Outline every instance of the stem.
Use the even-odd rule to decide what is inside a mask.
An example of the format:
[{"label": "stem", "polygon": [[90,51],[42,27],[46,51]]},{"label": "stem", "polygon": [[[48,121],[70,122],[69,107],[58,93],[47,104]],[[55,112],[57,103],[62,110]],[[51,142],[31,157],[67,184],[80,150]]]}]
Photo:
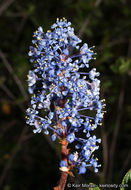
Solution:
[{"label": "stem", "polygon": [[[62,171],[61,177],[59,182],[58,186],[54,187],[54,190],[64,190],[68,175],[68,172]],[[64,138],[61,142],[61,153],[62,161],[63,159],[66,163],[67,166],[67,159],[68,151],[67,147],[68,143]]]},{"label": "stem", "polygon": [[62,172],[62,173],[59,184],[57,187],[54,187],[54,190],[64,190],[67,179],[68,173],[66,172]]}]

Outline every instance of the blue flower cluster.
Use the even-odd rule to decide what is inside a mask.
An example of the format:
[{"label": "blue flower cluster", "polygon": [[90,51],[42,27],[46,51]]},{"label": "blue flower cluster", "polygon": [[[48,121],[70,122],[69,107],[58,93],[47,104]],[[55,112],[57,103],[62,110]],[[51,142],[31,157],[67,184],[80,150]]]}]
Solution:
[{"label": "blue flower cluster", "polygon": [[[28,90],[31,95],[32,93],[31,102],[31,107],[27,109],[27,124],[28,124],[34,127],[33,133],[39,133],[43,130],[46,135],[50,134],[53,142],[57,139],[66,139],[68,146],[73,146],[75,151],[68,154],[68,160],[66,163],[63,159],[60,164],[61,169],[68,171],[71,166],[78,169],[79,174],[86,173],[86,166],[93,166],[96,173],[100,166],[97,162],[97,158],[94,158],[93,152],[100,147],[96,144],[102,141],[95,136],[91,137],[90,133],[100,125],[104,114],[102,110],[104,106],[104,100],[99,100],[100,90],[100,82],[97,78],[99,74],[94,67],[88,73],[80,72],[84,67],[89,68],[89,60],[94,59],[93,57],[94,53],[85,42],[82,46],[79,45],[82,41],[76,36],[70,22],[69,22],[64,18],[56,21],[51,27],[52,31],[48,30],[45,34],[41,26],[34,34],[34,39],[32,40],[33,46],[30,47],[29,56],[31,57],[30,61],[34,64],[34,69],[29,71],[28,80]],[[88,116],[81,113],[88,113]],[[48,111],[45,117],[45,111]]]}]

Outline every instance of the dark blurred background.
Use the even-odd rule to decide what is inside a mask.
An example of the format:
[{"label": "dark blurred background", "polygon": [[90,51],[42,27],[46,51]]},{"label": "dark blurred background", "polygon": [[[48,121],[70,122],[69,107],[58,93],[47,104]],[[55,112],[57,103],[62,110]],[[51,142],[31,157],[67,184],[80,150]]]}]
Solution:
[{"label": "dark blurred background", "polygon": [[90,67],[96,67],[101,74],[101,97],[106,99],[106,113],[104,119],[103,126],[98,128],[93,134],[102,138],[102,144],[96,154],[102,166],[98,175],[89,169],[85,175],[81,175],[75,174],[75,178],[69,177],[67,182],[76,183],[84,183],[88,184],[90,182],[98,184],[115,183],[120,184],[124,175],[130,168],[130,163],[131,153],[130,149],[131,129],[131,103],[130,105],[131,89],[130,81],[131,73],[131,0],[38,0],[4,0],[0,2],[0,117],[0,190],[29,190],[33,189],[42,190],[52,190],[57,183],[60,176],[59,165],[60,157],[59,159],[60,150],[59,143],[52,143],[49,137],[42,134],[33,134],[32,128],[26,125],[25,120],[25,111],[28,107],[30,98],[27,91],[27,78],[28,70],[32,68],[32,64],[29,62],[28,53],[32,38],[33,32],[41,25],[45,33],[55,21],[58,16],[60,18],[65,17],[70,21],[75,29],[75,33],[85,42],[91,46],[95,45],[94,51],[97,52],[96,60],[90,62]]}]

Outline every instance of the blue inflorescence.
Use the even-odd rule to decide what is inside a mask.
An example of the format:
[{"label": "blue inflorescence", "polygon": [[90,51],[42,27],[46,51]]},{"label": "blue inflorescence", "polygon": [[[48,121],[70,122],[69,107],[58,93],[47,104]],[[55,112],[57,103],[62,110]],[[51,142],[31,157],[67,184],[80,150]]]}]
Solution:
[{"label": "blue inflorescence", "polygon": [[[34,38],[32,42],[35,45],[30,47],[29,56],[31,57],[30,61],[34,63],[34,69],[29,71],[28,80],[28,90],[31,95],[32,93],[31,102],[31,107],[27,109],[27,124],[34,126],[33,133],[39,133],[43,130],[46,135],[50,134],[53,142],[56,138],[61,139],[65,138],[69,145],[72,144],[74,152],[70,152],[68,156],[68,164],[63,159],[60,164],[60,167],[68,167],[72,165],[76,167],[80,174],[86,173],[86,166],[93,166],[96,173],[100,166],[97,162],[97,158],[94,158],[93,152],[99,148],[96,144],[101,142],[101,139],[96,139],[96,136],[90,136],[90,132],[97,128],[98,125],[101,125],[101,121],[103,117],[104,111],[101,110],[104,106],[104,100],[99,100],[100,90],[100,82],[97,78],[99,74],[94,67],[87,73],[79,71],[84,67],[89,68],[89,60],[93,59],[94,54],[91,47],[90,49],[85,42],[81,47],[78,45],[81,41],[75,34],[70,22],[63,18],[64,19],[57,19],[56,23],[51,26],[52,30],[44,33],[42,27],[39,27],[37,31],[34,34]],[[45,111],[48,111],[45,117]],[[88,113],[88,116],[82,113]]]}]

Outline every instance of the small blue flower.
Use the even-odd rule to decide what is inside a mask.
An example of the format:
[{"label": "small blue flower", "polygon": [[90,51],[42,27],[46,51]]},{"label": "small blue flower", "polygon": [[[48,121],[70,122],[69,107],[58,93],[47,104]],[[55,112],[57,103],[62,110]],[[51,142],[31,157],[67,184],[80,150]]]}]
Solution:
[{"label": "small blue flower", "polygon": [[75,134],[74,133],[70,133],[66,138],[66,140],[70,143],[72,143],[75,139]]},{"label": "small blue flower", "polygon": [[93,68],[89,73],[89,78],[93,80],[96,78],[94,77],[97,77],[101,74],[98,72],[96,72],[96,68]]},{"label": "small blue flower", "polygon": [[69,160],[72,161],[74,160],[74,155],[73,154],[69,154],[68,157]]},{"label": "small blue flower", "polygon": [[60,165],[60,167],[65,167],[66,166],[66,162],[63,160],[61,160]]},{"label": "small blue flower", "polygon": [[89,150],[85,150],[84,155],[87,160],[90,156],[91,154],[91,151]]},{"label": "small blue flower", "polygon": [[89,46],[85,43],[84,43],[80,50],[80,55],[81,53],[83,63],[85,64],[88,69],[89,65],[88,63],[90,59],[91,60],[93,55],[94,55],[93,51],[89,50],[91,49],[87,47]]},{"label": "small blue flower", "polygon": [[86,168],[82,166],[80,166],[79,169],[79,174],[85,174],[86,172]]},{"label": "small blue flower", "polygon": [[54,133],[51,137],[52,141],[55,141],[56,139],[56,135]]},{"label": "small blue flower", "polygon": [[28,85],[29,87],[33,86],[36,82],[36,76],[34,72],[35,71],[31,71],[30,69],[28,77]]}]

